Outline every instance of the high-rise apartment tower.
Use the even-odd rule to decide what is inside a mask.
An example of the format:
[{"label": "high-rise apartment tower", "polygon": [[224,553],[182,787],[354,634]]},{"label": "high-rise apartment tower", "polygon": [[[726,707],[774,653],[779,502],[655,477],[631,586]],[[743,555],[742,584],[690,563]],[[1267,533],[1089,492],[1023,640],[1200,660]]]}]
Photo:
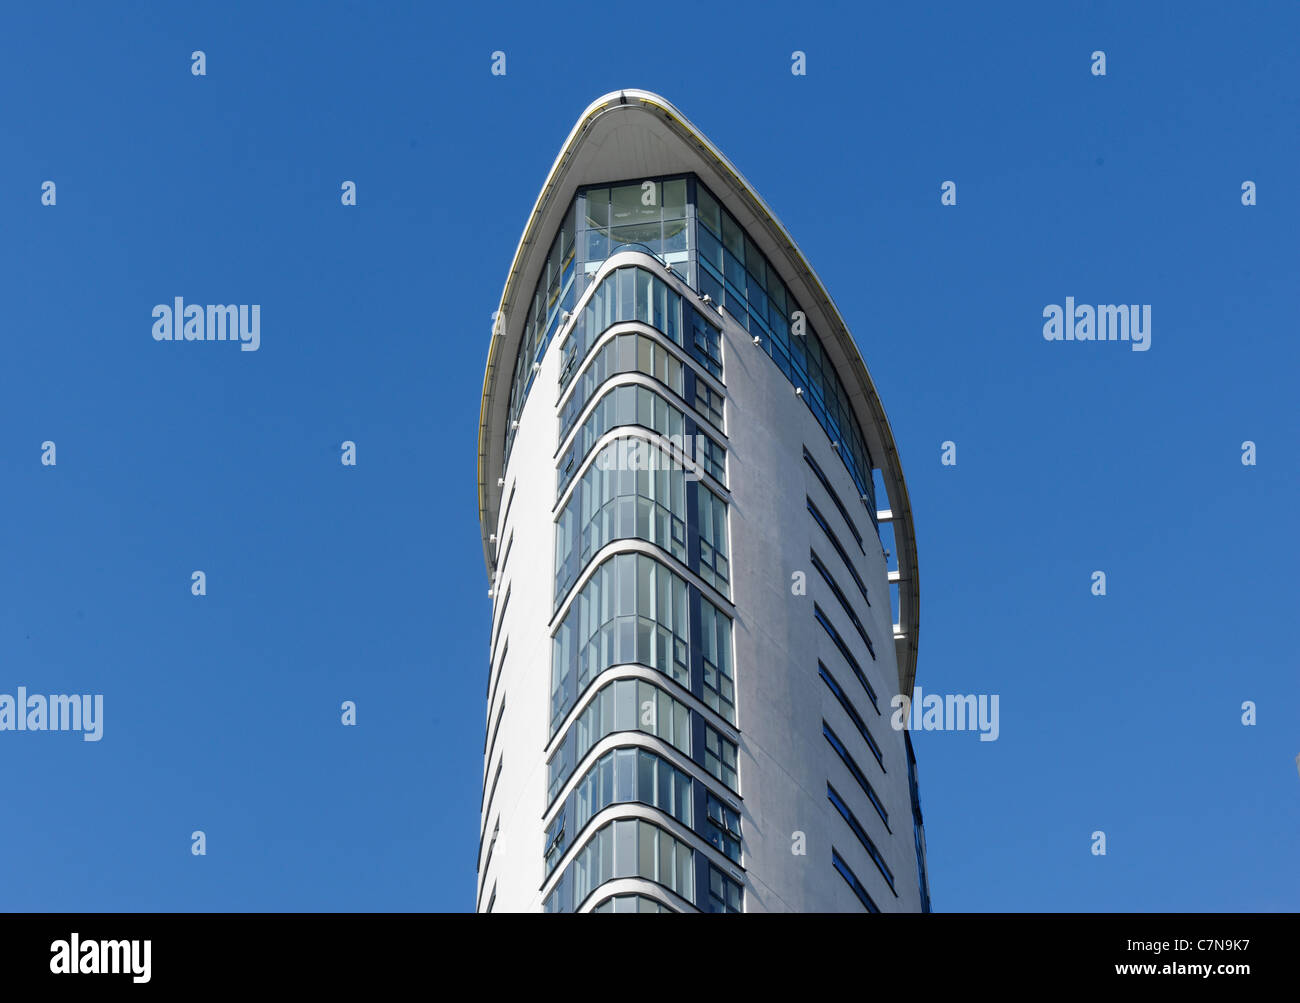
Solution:
[{"label": "high-rise apartment tower", "polygon": [[891,728],[893,695],[912,693],[917,654],[918,590],[915,541],[906,487],[892,433],[863,359],[830,296],[782,224],[726,157],[667,100],[628,89],[603,96],[583,112],[542,185],[508,274],[488,353],[478,439],[478,492],[483,542],[493,604],[476,908],[481,911],[918,911],[930,908],[916,768],[908,733]]}]

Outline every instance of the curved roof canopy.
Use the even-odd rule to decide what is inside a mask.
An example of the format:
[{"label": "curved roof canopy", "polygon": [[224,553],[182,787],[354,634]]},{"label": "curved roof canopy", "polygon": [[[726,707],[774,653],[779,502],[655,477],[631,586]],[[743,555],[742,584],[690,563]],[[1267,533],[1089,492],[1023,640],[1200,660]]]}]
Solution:
[{"label": "curved roof canopy", "polygon": [[867,367],[833,300],[788,232],[736,167],[666,99],[641,89],[615,91],[596,100],[584,111],[562,146],[529,216],[506,281],[489,350],[481,404],[478,449],[478,496],[482,538],[489,579],[494,569],[496,548],[488,539],[495,531],[502,499],[501,474],[512,375],[531,297],[554,235],[579,186],[688,172],[695,173],[716,195],[777,269],[823,342],[855,410],[873,460],[882,472],[890,510],[882,515],[894,525],[898,570],[889,574],[899,587],[899,623],[895,627],[901,692],[911,695],[915,676],[919,614],[916,546],[908,493],[892,431]]}]

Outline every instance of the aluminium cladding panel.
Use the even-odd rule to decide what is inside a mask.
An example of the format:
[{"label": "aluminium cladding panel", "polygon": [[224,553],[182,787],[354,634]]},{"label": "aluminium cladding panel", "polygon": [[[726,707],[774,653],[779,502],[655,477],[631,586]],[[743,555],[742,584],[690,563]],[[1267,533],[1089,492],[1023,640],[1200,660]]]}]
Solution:
[{"label": "aluminium cladding panel", "polygon": [[[520,424],[503,480],[502,499],[509,498],[512,486],[518,490],[498,534],[499,542],[514,537],[504,576],[497,584],[498,602],[511,592],[497,647],[508,638],[510,644],[494,692],[494,702],[507,701],[494,754],[504,766],[491,809],[485,817],[486,843],[498,818],[501,832],[487,873],[479,872],[479,907],[484,909],[494,883],[497,889],[494,912],[540,912],[543,875],[543,815],[547,785],[545,749],[549,736],[551,641],[550,621],[553,610],[555,459],[558,424],[554,407],[560,357],[554,340],[545,353],[532,390],[520,416]],[[484,768],[496,769],[495,761]]]},{"label": "aluminium cladding panel", "polygon": [[[734,600],[737,606],[734,639],[746,880],[745,911],[861,911],[862,907],[831,863],[831,843],[849,862],[882,911],[920,911],[904,737],[889,726],[890,700],[898,686],[885,556],[855,486],[819,424],[782,373],[745,330],[728,318],[724,326],[724,371],[728,401],[730,524]],[[894,873],[897,898],[825,795],[828,778],[849,803]],[[844,740],[886,806],[893,832],[889,833],[822,734],[823,717]],[[818,673],[818,656],[830,667],[881,747],[888,773],[882,772]],[[818,504],[861,574],[872,602],[869,610],[805,507],[808,495]],[[808,557],[810,544],[831,570],[862,620],[877,652],[874,661]],[[881,712],[878,716],[856,678],[812,614],[816,600],[850,647],[876,692]],[[806,444],[863,532],[864,556],[802,456]],[[792,595],[792,574],[800,570],[807,576],[807,596]],[[792,854],[795,832],[805,833],[807,856]]]}]

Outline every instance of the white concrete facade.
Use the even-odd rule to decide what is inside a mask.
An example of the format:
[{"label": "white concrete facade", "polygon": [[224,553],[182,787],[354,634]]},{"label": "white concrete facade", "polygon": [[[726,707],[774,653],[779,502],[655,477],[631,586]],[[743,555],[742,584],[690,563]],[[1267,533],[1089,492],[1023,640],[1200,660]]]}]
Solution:
[{"label": "white concrete facade", "polygon": [[[626,91],[603,97],[584,112],[545,183],[510,274],[486,372],[479,449],[480,504],[493,607],[476,909],[483,911],[538,911],[575,856],[607,819],[646,818],[743,886],[743,911],[863,911],[864,905],[832,863],[833,847],[881,911],[920,911],[923,906],[905,736],[890,727],[890,697],[911,691],[915,673],[918,600],[915,545],[905,485],[889,426],[863,363],[834,306],[785,231],[729,163],[667,101],[644,92]],[[504,468],[509,396],[525,311],[558,223],[580,186],[678,173],[696,174],[751,236],[806,311],[851,399],[886,495],[876,503],[895,529],[896,572],[876,535],[869,510],[824,429],[784,373],[734,318],[710,305],[651,254],[627,249],[602,262],[583,296],[619,266],[634,265],[653,273],[721,327],[726,435],[714,435],[726,449],[731,596],[719,598],[697,574],[641,539],[615,539],[589,561],[558,611],[554,601],[557,460],[560,450],[558,410],[574,387],[558,392],[563,349],[584,301],[580,301],[543,354]],[[551,702],[552,637],[574,598],[608,553],[651,554],[731,615],[736,708],[734,727],[646,665],[621,665],[600,674],[552,735]],[[557,867],[548,875],[544,855],[547,826],[587,768],[609,749],[634,747],[651,750],[740,811],[742,859],[730,861],[693,828],[644,803],[607,806],[570,839]],[[553,804],[548,797],[548,759],[572,722],[607,680],[635,677],[656,683],[738,746],[739,792],[729,792],[693,758],[641,730],[607,735],[586,752]],[[704,880],[686,897],[641,877],[622,877],[603,885],[574,906],[588,910],[613,894],[639,893],[680,912],[705,907]],[[886,824],[823,734],[823,721],[839,736],[884,806]],[[892,885],[826,795],[829,782],[848,805],[894,878]],[[595,345],[622,333],[641,332],[689,367],[691,355],[645,323],[616,323]],[[882,752],[879,764],[848,712],[819,675],[819,661],[834,676]],[[837,597],[810,562],[814,550],[857,613],[875,650],[862,643]],[[815,603],[831,620],[876,695],[875,706],[814,613]],[[583,416],[612,385],[655,383],[633,371],[610,378],[589,400]],[[811,499],[842,546],[834,547],[807,509]],[[829,481],[838,503],[804,459],[805,448]],[[866,586],[870,605],[863,601],[840,549]],[[863,538],[860,548],[840,512],[842,504]],[[625,426],[603,437],[629,434]]]}]

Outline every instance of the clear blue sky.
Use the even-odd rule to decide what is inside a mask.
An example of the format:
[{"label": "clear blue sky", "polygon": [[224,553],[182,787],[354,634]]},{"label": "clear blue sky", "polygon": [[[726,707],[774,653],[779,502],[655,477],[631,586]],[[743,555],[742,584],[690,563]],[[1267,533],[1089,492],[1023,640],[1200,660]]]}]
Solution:
[{"label": "clear blue sky", "polygon": [[[660,91],[705,131],[759,189],[819,271],[860,343],[898,437],[919,536],[922,623],[918,682],[928,691],[1000,694],[1002,735],[917,734],[934,906],[942,910],[1257,910],[1300,906],[1300,688],[1296,649],[1298,97],[1295,6],[1112,3],[875,10],[800,4],[639,7],[394,4],[9,4],[0,22],[0,242],[5,348],[0,374],[0,692],[104,693],[104,738],[0,732],[0,908],[27,910],[456,910],[473,908],[489,618],[475,495],[476,426],[490,323],[525,216],[565,135],[591,99],[624,85]],[[1042,309],[1067,298],[1153,305],[1153,349],[1044,342]],[[179,296],[193,303],[261,304],[261,349],[153,342],[151,308]],[[338,723],[343,699],[358,702],[358,727]],[[341,181],[358,183],[358,207],[340,206]],[[942,181],[958,182],[958,206],[940,207]],[[354,470],[338,462],[343,439],[359,446]],[[808,76],[790,75],[792,50],[807,51]],[[190,595],[192,570],[208,573],[208,596]],[[940,466],[942,441],[958,443],[958,466]],[[1089,594],[1092,571],[1108,573],[1108,596]],[[57,442],[57,467],[40,465],[42,441]],[[190,75],[193,49],[206,51],[207,77]],[[194,829],[207,832],[208,856],[190,855]],[[1089,73],[1092,50],[1106,51],[1107,76]],[[1108,833],[1107,857],[1089,853],[1095,829]],[[42,181],[57,182],[57,206],[40,205]],[[1241,465],[1244,439],[1258,443],[1258,466]],[[507,76],[488,73],[495,49],[507,52]],[[1241,725],[1242,701],[1258,703],[1258,725]],[[1246,179],[1258,183],[1258,206],[1239,203]]]}]

